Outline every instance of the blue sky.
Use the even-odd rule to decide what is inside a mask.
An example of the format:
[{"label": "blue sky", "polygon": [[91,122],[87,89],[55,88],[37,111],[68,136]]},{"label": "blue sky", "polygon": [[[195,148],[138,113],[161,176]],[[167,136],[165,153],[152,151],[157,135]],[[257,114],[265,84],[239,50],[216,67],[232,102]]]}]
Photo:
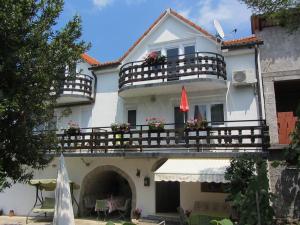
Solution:
[{"label": "blue sky", "polygon": [[[213,19],[218,19],[222,25],[228,39],[241,37],[251,35],[250,21],[251,11],[244,5],[237,0],[65,0],[64,10],[59,19],[58,24],[60,26],[66,23],[76,13],[80,15],[82,19],[83,35],[83,40],[90,42],[92,46],[88,53],[102,62],[114,60],[120,57],[145,31],[166,8],[172,8],[186,17],[204,28],[215,35],[213,24]],[[231,32],[235,28],[239,29],[234,37]]]}]

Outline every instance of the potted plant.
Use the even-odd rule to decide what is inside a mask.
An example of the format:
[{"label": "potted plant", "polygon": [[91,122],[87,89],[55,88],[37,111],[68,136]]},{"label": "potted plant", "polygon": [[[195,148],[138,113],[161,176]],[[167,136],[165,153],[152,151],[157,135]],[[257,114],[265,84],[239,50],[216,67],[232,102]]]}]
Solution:
[{"label": "potted plant", "polygon": [[193,119],[191,119],[187,121],[185,125],[185,130],[188,131],[189,131],[206,130],[208,126],[208,122],[205,120]]},{"label": "potted plant", "polygon": [[139,208],[137,208],[133,210],[132,215],[133,219],[139,220],[141,216],[142,210]]},{"label": "potted plant", "polygon": [[185,210],[185,215],[189,218],[192,212],[191,210]]},{"label": "potted plant", "polygon": [[152,52],[150,53],[146,56],[145,61],[143,64],[146,65],[154,65],[163,64],[165,62],[166,58],[165,56],[161,55],[160,55],[156,52]]},{"label": "potted plant", "polygon": [[149,131],[164,131],[164,129],[165,123],[163,119],[158,118],[154,117],[149,117],[151,118],[146,118],[147,126],[148,124]]},{"label": "potted plant", "polygon": [[111,126],[112,131],[114,132],[121,133],[125,133],[130,131],[130,124],[128,123],[112,123]]},{"label": "potted plant", "polygon": [[80,129],[78,123],[74,121],[70,120],[68,123],[68,128],[66,132],[68,135],[76,135],[80,134]]}]

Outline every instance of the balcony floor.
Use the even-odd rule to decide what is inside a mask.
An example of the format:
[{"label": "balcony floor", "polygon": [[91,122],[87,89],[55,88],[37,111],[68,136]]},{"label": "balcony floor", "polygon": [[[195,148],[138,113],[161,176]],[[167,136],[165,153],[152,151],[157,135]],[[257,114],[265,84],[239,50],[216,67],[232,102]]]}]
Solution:
[{"label": "balcony floor", "polygon": [[149,83],[132,85],[125,86],[119,90],[119,96],[127,98],[139,96],[147,96],[155,94],[158,95],[169,94],[173,94],[180,93],[183,85],[184,85],[186,89],[190,92],[204,91],[217,90],[227,90],[227,83],[225,80],[210,78],[197,78],[195,79],[189,79],[172,81],[164,82]]},{"label": "balcony floor", "polygon": [[93,102],[93,99],[91,97],[80,94],[62,94],[57,100],[57,105],[60,106],[70,105],[81,104],[89,104]]}]

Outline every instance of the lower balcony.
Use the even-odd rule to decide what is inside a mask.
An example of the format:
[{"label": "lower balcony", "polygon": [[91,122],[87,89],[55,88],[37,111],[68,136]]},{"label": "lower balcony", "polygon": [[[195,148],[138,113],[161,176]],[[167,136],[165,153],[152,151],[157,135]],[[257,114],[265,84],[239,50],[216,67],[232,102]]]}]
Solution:
[{"label": "lower balcony", "polygon": [[57,134],[61,150],[66,153],[77,154],[102,154],[106,155],[120,153],[129,155],[133,153],[137,155],[142,155],[142,153],[149,153],[153,156],[158,155],[162,153],[171,155],[176,154],[180,155],[185,154],[190,155],[196,153],[207,153],[211,154],[220,153],[242,153],[246,152],[251,153],[261,153],[267,151],[269,144],[268,128],[263,121],[228,121],[221,125],[212,125],[209,123],[208,127],[196,130],[186,129],[181,125],[181,129],[178,124],[165,124],[164,128],[159,130],[150,130],[148,125],[139,125],[125,131],[114,131],[109,127],[101,127],[85,128],[73,130],[64,130]]},{"label": "lower balcony", "polygon": [[92,76],[84,74],[77,73],[74,79],[66,79],[63,85],[60,90],[60,96],[57,100],[58,107],[59,106],[69,105],[82,104],[88,104],[93,102],[94,100],[94,79]]}]

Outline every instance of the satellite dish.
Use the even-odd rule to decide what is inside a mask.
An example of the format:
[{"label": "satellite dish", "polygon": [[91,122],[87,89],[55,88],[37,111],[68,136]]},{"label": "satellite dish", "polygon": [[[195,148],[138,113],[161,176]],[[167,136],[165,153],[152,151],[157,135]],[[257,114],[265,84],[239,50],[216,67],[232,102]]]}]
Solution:
[{"label": "satellite dish", "polygon": [[225,35],[223,29],[218,20],[214,19],[213,24],[214,22],[214,26],[220,38],[223,39]]}]

